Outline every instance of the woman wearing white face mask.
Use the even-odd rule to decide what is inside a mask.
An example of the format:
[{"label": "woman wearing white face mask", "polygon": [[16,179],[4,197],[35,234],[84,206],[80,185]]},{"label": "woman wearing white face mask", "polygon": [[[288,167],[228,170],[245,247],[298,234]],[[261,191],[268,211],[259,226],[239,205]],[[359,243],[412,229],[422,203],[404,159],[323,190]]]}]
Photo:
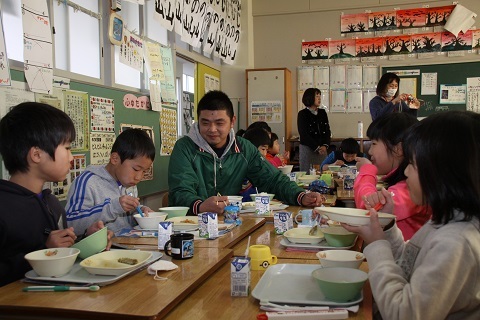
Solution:
[{"label": "woman wearing white face mask", "polygon": [[372,121],[383,115],[396,112],[404,112],[416,117],[418,108],[420,107],[420,103],[417,99],[406,93],[399,94],[398,89],[400,83],[400,79],[395,73],[385,73],[379,81],[376,90],[377,96],[372,99],[369,103],[369,107]]}]

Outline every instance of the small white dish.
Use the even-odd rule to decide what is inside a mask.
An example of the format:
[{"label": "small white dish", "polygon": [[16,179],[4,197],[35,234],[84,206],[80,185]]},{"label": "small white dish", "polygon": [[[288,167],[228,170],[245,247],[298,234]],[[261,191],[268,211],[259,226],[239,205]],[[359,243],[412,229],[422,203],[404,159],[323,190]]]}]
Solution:
[{"label": "small white dish", "polygon": [[314,235],[309,235],[310,228],[294,228],[287,231],[283,234],[289,241],[293,243],[312,244],[317,244],[321,242],[324,238],[324,236],[319,227]]},{"label": "small white dish", "polygon": [[198,220],[198,216],[184,216],[180,217],[177,217],[169,218],[165,221],[169,221],[174,223],[173,229],[174,231],[178,231],[193,230],[198,228],[199,227]]},{"label": "small white dish", "polygon": [[[115,251],[108,251],[96,254],[82,261],[80,265],[88,271],[89,273],[99,275],[120,275],[130,271],[145,263],[152,255],[152,253],[147,251],[133,250],[117,250]],[[122,263],[118,261],[121,259],[131,259],[132,264]]]},{"label": "small white dish", "polygon": [[[370,224],[370,220],[369,211],[365,209],[348,208],[334,207],[316,207],[315,209],[322,212],[326,214],[330,220],[357,226]],[[395,219],[395,215],[386,213],[378,212],[380,225],[385,226],[390,223],[392,219]]]}]

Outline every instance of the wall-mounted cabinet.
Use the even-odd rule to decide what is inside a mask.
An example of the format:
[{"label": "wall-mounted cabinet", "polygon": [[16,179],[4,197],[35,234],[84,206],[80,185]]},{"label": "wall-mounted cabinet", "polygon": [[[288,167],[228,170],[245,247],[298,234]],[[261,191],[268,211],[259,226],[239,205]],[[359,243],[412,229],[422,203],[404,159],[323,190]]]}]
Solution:
[{"label": "wall-mounted cabinet", "polygon": [[270,69],[247,69],[246,74],[247,90],[246,94],[247,104],[246,112],[247,126],[256,121],[263,121],[267,122],[274,132],[278,135],[281,151],[286,150],[290,150],[290,145],[288,139],[292,133],[291,121],[292,107],[291,84],[291,71],[286,68],[274,68]]}]

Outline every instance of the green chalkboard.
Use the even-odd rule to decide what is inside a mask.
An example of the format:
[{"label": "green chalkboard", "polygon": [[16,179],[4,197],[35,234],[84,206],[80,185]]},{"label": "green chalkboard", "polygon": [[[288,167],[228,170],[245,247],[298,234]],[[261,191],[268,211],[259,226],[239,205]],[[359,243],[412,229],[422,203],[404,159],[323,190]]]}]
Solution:
[{"label": "green chalkboard", "polygon": [[[129,124],[153,127],[154,137],[154,141],[157,152],[154,163],[153,176],[153,180],[143,181],[138,184],[139,196],[144,196],[158,192],[168,190],[167,172],[170,156],[160,156],[160,133],[159,112],[142,110],[130,109],[126,108],[123,104],[123,99],[124,95],[130,93],[137,96],[144,95],[137,92],[133,92],[101,86],[71,81],[70,88],[72,90],[87,92],[91,96],[96,96],[113,99],[115,110],[115,131],[118,136],[121,124]],[[25,82],[24,73],[16,70],[11,70],[11,74],[12,80]],[[87,165],[90,159],[90,152],[79,152],[79,154],[86,154]],[[0,166],[0,178],[2,168]]]},{"label": "green chalkboard", "polygon": [[[416,65],[390,67],[383,67],[382,69],[383,73],[390,72],[396,70],[420,70],[420,74],[416,75],[400,76],[400,84],[402,78],[417,78],[417,98],[421,99],[425,101],[425,105],[421,107],[418,113],[418,116],[427,116],[436,112],[440,112],[446,110],[466,110],[466,104],[440,104],[439,101],[440,85],[461,85],[466,83],[468,77],[480,77],[480,62],[453,63],[453,62],[449,64]],[[421,77],[422,73],[437,73],[437,95],[421,95]]]}]

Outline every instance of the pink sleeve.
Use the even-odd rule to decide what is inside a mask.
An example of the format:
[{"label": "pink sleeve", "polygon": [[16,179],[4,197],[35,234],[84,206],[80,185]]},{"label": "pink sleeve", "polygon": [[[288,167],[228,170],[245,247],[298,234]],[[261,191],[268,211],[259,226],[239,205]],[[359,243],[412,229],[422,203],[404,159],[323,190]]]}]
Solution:
[{"label": "pink sleeve", "polygon": [[371,164],[364,164],[361,168],[357,177],[354,184],[354,193],[356,208],[360,208],[364,209],[365,205],[362,198],[365,195],[373,193],[377,191],[376,187],[377,181],[377,173],[378,171],[375,165]]}]

